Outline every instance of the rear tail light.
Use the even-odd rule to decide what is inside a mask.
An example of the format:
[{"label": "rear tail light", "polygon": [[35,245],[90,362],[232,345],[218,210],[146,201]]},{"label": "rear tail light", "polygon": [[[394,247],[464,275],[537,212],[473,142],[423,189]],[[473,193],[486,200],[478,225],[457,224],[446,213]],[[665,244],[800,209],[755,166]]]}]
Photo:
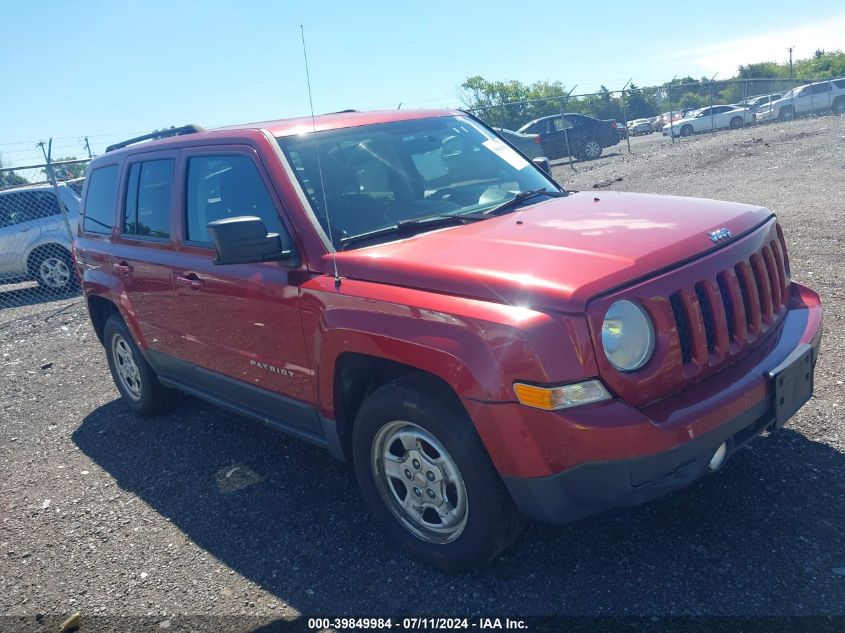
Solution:
[{"label": "rear tail light", "polygon": [[538,145],[540,145],[541,144],[541,140],[539,135],[535,135],[534,138],[534,143]]},{"label": "rear tail light", "polygon": [[611,127],[612,129],[616,129],[617,127],[617,123],[616,121],[612,121],[611,123]]}]

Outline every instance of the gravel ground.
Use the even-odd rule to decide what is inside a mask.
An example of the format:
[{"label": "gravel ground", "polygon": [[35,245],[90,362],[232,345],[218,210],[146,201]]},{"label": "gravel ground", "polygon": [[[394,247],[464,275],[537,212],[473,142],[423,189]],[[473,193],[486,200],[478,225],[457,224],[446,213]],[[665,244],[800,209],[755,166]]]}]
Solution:
[{"label": "gravel ground", "polygon": [[532,525],[502,558],[479,572],[450,577],[406,559],[372,523],[357,492],[352,470],[324,452],[184,396],[176,413],[152,421],[133,417],[118,401],[103,354],[79,298],[44,304],[36,312],[28,300],[0,313],[0,416],[0,615],[45,616],[43,623],[70,613],[145,616],[164,627],[181,614],[256,615],[255,623],[320,615],[590,614],[594,615],[659,614],[845,614],[845,471],[843,291],[845,240],[841,216],[845,194],[845,117],[829,117],[690,139],[676,145],[659,136],[632,139],[632,156],[620,145],[606,159],[554,169],[559,181],[574,189],[605,188],[709,197],[765,205],[778,213],[787,235],[794,277],[815,287],[825,301],[825,339],[817,370],[815,396],[781,433],[761,438],[730,461],[718,475],[645,506],[611,512],[566,526]]}]

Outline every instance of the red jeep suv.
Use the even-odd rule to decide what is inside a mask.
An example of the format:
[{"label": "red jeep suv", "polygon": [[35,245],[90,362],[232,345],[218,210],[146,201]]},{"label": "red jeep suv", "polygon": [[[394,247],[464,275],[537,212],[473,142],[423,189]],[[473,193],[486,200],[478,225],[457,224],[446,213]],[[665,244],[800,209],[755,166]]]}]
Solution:
[{"label": "red jeep suv", "polygon": [[75,256],[90,314],[123,400],[138,415],[164,411],[175,388],[279,428],[351,462],[371,511],[410,554],[449,570],[467,569],[491,560],[517,536],[525,516],[544,521],[567,522],[613,507],[642,503],[717,470],[733,453],[760,433],[778,429],[810,398],[821,335],[821,306],[817,293],[792,281],[783,233],[774,215],[764,208],[698,199],[606,192],[595,194],[563,191],[549,176],[542,158],[533,163],[479,121],[460,111],[344,112],[210,130],[189,126],[120,143],[90,163]]}]

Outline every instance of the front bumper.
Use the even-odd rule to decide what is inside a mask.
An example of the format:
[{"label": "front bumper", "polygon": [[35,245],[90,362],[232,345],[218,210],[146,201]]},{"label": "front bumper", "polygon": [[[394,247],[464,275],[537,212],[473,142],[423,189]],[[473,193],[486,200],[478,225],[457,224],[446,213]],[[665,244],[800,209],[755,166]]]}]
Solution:
[{"label": "front bumper", "polygon": [[551,522],[568,522],[614,507],[640,504],[685,486],[706,473],[713,454],[724,441],[728,457],[775,422],[774,393],[768,374],[800,350],[812,348],[814,362],[821,342],[821,306],[816,293],[793,282],[793,300],[778,329],[749,354],[713,376],[674,395],[636,410],[618,399],[556,412],[546,412],[517,405],[469,403],[467,407],[514,501],[524,514],[534,519]]}]

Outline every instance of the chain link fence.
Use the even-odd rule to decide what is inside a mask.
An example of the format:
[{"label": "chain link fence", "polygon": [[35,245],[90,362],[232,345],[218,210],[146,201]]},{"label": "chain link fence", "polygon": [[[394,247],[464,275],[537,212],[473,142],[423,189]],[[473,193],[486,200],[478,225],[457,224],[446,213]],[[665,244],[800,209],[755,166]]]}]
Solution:
[{"label": "chain link fence", "polygon": [[79,215],[83,178],[76,175],[83,172],[88,160],[50,162],[42,164],[0,168],[0,328],[15,320],[42,314],[46,317],[79,300],[80,296],[78,277],[72,259],[72,247]]},{"label": "chain link fence", "polygon": [[845,111],[845,79],[765,79],[671,81],[659,87],[636,87],[630,82],[621,89],[577,94],[568,93],[540,99],[495,103],[469,110],[532,157],[543,155],[550,159],[588,160],[616,151],[632,152],[631,138],[654,134],[662,135],[668,143],[682,142],[696,135],[778,122],[782,123],[809,116],[842,115]]}]

